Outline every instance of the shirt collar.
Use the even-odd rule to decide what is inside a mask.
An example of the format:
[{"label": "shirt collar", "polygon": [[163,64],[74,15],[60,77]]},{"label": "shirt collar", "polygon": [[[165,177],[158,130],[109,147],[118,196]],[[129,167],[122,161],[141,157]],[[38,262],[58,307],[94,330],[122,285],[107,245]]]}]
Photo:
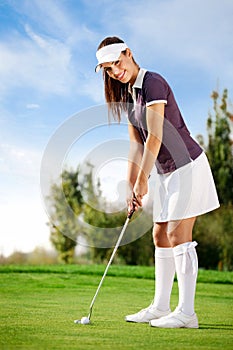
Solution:
[{"label": "shirt collar", "polygon": [[142,68],[141,67],[138,73],[137,77],[132,87],[133,88],[137,88],[141,89],[142,87],[144,77],[147,70]]}]

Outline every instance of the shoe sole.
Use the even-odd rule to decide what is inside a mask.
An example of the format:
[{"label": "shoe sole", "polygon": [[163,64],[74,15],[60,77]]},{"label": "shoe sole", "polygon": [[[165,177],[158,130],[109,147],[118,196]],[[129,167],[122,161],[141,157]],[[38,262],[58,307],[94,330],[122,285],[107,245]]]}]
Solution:
[{"label": "shoe sole", "polygon": [[200,328],[199,327],[198,323],[196,321],[192,321],[189,323],[185,325],[176,327],[168,326],[162,326],[152,325],[151,322],[151,320],[149,323],[151,327],[162,328],[168,328],[172,329],[172,328],[176,329],[181,328],[196,329]]},{"label": "shoe sole", "polygon": [[151,318],[151,319],[147,321],[143,321],[137,320],[127,319],[127,315],[125,318],[126,323],[127,322],[136,323],[150,323],[150,321],[152,321],[154,319],[158,319],[166,316],[169,315],[170,311],[162,315],[157,315],[157,318],[154,314],[153,318]]},{"label": "shoe sole", "polygon": [[198,329],[199,328],[199,324],[195,321],[194,321],[192,322],[191,322],[183,327],[184,328],[189,328]]}]

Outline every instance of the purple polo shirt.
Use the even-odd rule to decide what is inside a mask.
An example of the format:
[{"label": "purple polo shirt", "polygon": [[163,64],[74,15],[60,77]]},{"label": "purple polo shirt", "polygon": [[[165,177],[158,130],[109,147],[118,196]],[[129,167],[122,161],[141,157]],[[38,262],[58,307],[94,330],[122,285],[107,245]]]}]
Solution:
[{"label": "purple polo shirt", "polygon": [[155,164],[157,169],[158,173],[162,174],[174,171],[184,165],[196,159],[203,151],[197,142],[192,138],[179,109],[172,91],[169,85],[163,77],[156,73],[140,69],[136,80],[129,95],[132,99],[132,104],[129,105],[128,116],[129,121],[131,122],[138,131],[143,143],[145,143],[148,135],[146,123],[146,107],[156,103],[165,103],[165,108],[162,144]]}]

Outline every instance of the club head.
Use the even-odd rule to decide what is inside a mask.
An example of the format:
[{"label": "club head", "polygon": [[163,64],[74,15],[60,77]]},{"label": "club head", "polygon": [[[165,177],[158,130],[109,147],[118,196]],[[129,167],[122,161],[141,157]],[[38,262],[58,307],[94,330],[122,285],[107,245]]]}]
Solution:
[{"label": "club head", "polygon": [[90,324],[90,318],[88,317],[83,317],[79,320],[74,320],[74,323],[77,324],[81,324],[85,325]]}]

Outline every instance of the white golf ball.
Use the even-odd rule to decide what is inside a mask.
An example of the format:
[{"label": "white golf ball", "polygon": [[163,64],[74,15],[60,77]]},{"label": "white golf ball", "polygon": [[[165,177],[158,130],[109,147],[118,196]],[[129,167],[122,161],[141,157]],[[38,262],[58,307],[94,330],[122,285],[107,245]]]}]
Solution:
[{"label": "white golf ball", "polygon": [[82,317],[81,320],[81,324],[84,324],[85,325],[90,323],[90,321],[88,317]]}]

